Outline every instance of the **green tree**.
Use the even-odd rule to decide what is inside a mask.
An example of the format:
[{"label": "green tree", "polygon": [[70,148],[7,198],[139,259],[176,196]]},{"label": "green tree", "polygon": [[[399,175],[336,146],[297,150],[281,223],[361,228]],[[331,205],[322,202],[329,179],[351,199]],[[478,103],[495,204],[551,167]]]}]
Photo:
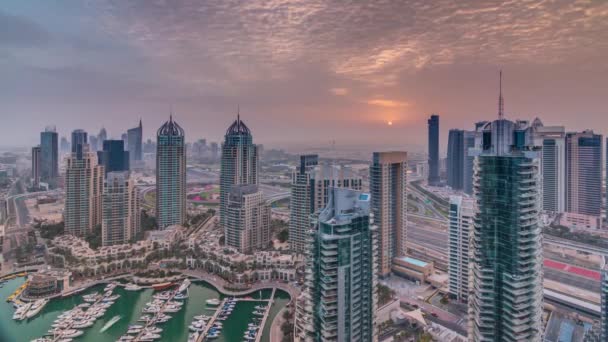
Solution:
[{"label": "green tree", "polygon": [[287,241],[289,236],[289,232],[288,229],[283,229],[278,233],[277,238],[281,243],[283,243]]}]

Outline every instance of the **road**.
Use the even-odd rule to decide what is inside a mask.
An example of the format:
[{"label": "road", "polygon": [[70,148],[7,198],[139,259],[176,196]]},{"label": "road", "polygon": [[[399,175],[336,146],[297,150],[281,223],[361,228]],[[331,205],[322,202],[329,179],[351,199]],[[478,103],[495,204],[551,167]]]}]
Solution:
[{"label": "road", "polygon": [[544,274],[544,278],[558,282],[567,285],[572,286],[594,292],[599,294],[601,290],[601,285],[599,281],[575,275],[550,268],[545,267],[543,268]]},{"label": "road", "polygon": [[447,232],[435,229],[411,222],[409,223],[407,229],[407,238],[411,240],[411,241],[435,251],[447,255],[448,241],[448,237]]}]

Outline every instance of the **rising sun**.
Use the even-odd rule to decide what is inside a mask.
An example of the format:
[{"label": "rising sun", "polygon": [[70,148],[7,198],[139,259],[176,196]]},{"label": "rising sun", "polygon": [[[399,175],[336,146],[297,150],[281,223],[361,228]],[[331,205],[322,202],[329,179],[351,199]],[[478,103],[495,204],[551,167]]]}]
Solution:
[{"label": "rising sun", "polygon": [[390,127],[391,125],[392,127],[393,123],[392,121],[388,121],[387,123]]}]

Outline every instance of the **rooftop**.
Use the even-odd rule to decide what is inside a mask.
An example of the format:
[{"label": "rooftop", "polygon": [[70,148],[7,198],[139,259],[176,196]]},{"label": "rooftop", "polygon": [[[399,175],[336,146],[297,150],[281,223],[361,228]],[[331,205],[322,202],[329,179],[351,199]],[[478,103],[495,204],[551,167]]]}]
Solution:
[{"label": "rooftop", "polygon": [[414,258],[408,257],[397,257],[396,259],[401,261],[409,263],[415,265],[419,267],[425,267],[429,264],[428,263]]}]

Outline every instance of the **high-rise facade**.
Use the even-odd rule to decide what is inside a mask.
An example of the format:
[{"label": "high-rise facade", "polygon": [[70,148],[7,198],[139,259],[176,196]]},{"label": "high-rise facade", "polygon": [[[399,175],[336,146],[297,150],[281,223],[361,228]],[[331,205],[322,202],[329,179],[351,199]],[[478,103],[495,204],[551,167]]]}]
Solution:
[{"label": "high-rise facade", "polygon": [[601,271],[601,308],[600,331],[601,341],[608,341],[608,263],[606,263],[606,257],[604,257],[604,264]]},{"label": "high-rise facade", "polygon": [[125,171],[115,171],[107,173],[104,183],[102,199],[102,245],[107,246],[127,243],[135,239],[140,230],[140,221],[139,198],[138,192],[133,179],[129,177],[129,173]]},{"label": "high-rise facade", "polygon": [[376,229],[370,209],[370,194],[344,188],[332,188],[327,207],[315,216],[312,223],[317,228],[310,230],[309,248],[306,260],[306,269],[305,304],[299,307],[298,324],[302,329],[296,331],[296,341],[363,341],[370,342],[378,339],[375,324],[375,314],[377,307],[377,260]]},{"label": "high-rise facade", "polygon": [[40,145],[41,149],[40,166],[40,180],[46,182],[53,183],[59,175],[58,135],[54,128],[49,127],[43,132],[41,132],[41,141]]},{"label": "high-rise facade", "polygon": [[270,206],[266,201],[263,194],[258,188],[257,184],[242,184],[233,186],[228,198],[228,202],[226,214],[225,239],[225,245],[235,247],[239,252],[249,254],[261,249],[267,248],[271,240],[270,227]]},{"label": "high-rise facade", "polygon": [[143,130],[142,121],[141,118],[137,127],[129,129],[127,132],[127,137],[128,149],[131,162],[135,162],[143,160],[143,146],[142,142],[143,138]]},{"label": "high-rise facade", "polygon": [[372,158],[372,164],[370,168],[370,180],[371,210],[374,215],[375,224],[378,228],[378,239],[380,250],[379,257],[379,275],[383,277],[389,275],[391,271],[393,258],[406,255],[407,223],[407,152],[393,152],[374,152]]},{"label": "high-rise facade", "polygon": [[471,150],[475,148],[475,142],[477,138],[478,133],[475,131],[464,131],[464,155],[463,178],[463,192],[469,195],[473,195],[473,186],[474,164],[474,156]]},{"label": "high-rise facade", "polygon": [[103,186],[103,179],[104,173],[103,166],[98,165],[95,152],[89,152],[88,144],[84,144],[79,147],[79,152],[71,153],[66,160],[65,189],[65,207],[64,214],[66,234],[83,237],[101,223],[101,197]]},{"label": "high-rise facade", "polygon": [[294,252],[303,253],[306,249],[307,232],[310,228],[310,215],[324,208],[327,204],[330,192],[332,187],[343,187],[361,191],[362,185],[362,178],[354,173],[350,168],[325,164],[318,164],[318,155],[303,155],[301,159],[300,167],[294,173],[292,179],[292,194],[290,208],[290,216],[289,239],[290,247]]},{"label": "high-rise facade", "polygon": [[87,132],[81,129],[77,129],[71,132],[71,149],[72,153],[76,153],[77,154],[76,158],[81,158],[83,153],[83,149],[86,144],[88,147],[88,136]]},{"label": "high-rise facade", "polygon": [[465,153],[465,131],[457,129],[450,129],[448,139],[447,164],[447,185],[456,190],[463,190],[464,186]]},{"label": "high-rise facade", "polygon": [[474,202],[470,197],[455,196],[451,196],[449,204],[448,231],[448,269],[449,281],[448,286],[450,296],[460,303],[467,303],[470,287],[470,241],[473,228]]},{"label": "high-rise facade", "polygon": [[543,202],[543,210],[558,213],[565,212],[566,189],[566,168],[565,159],[566,155],[565,148],[565,128],[562,126],[544,126],[538,117],[532,123],[534,138],[534,145],[542,147],[541,160],[541,165]]},{"label": "high-rise facade", "polygon": [[566,148],[566,199],[565,203],[567,212],[575,213],[599,217],[601,213],[602,195],[601,191],[602,185],[602,136],[594,133],[590,129],[579,133],[567,133],[565,142]]},{"label": "high-rise facade", "polygon": [[180,225],[184,223],[186,219],[186,166],[185,133],[183,129],[171,118],[160,127],[157,132],[156,175],[156,211],[158,226],[161,230],[172,225]]},{"label": "high-rise facade", "polygon": [[533,144],[531,131],[526,122],[520,121],[516,123],[503,119],[501,110],[500,119],[486,125],[483,130],[483,137],[476,161],[474,189],[477,205],[474,223],[472,246],[472,289],[469,300],[469,341],[541,341],[543,329],[542,320],[542,253],[540,220],[541,198],[540,151]]},{"label": "high-rise facade", "polygon": [[31,170],[32,172],[32,184],[34,188],[38,188],[40,184],[41,174],[41,148],[40,146],[36,146],[32,148],[32,156],[31,154],[32,162]]},{"label": "high-rise facade", "polygon": [[226,218],[228,198],[233,186],[242,184],[257,185],[259,180],[258,169],[258,153],[257,146],[253,144],[253,140],[251,132],[244,122],[240,120],[240,115],[226,131],[225,138],[222,149],[220,180],[220,221],[222,226],[226,227]]},{"label": "high-rise facade", "polygon": [[432,115],[428,120],[428,163],[429,167],[428,184],[431,185],[437,185],[440,183],[439,168],[439,115]]},{"label": "high-rise facade", "polygon": [[107,175],[110,172],[125,171],[129,171],[130,167],[129,158],[129,152],[124,150],[124,142],[121,140],[105,140],[103,143],[103,149],[97,152],[99,164],[104,166],[105,172]]},{"label": "high-rise facade", "polygon": [[102,148],[103,144],[104,141],[109,139],[107,137],[107,132],[105,128],[103,127],[102,127],[97,137],[98,145],[99,148]]}]

